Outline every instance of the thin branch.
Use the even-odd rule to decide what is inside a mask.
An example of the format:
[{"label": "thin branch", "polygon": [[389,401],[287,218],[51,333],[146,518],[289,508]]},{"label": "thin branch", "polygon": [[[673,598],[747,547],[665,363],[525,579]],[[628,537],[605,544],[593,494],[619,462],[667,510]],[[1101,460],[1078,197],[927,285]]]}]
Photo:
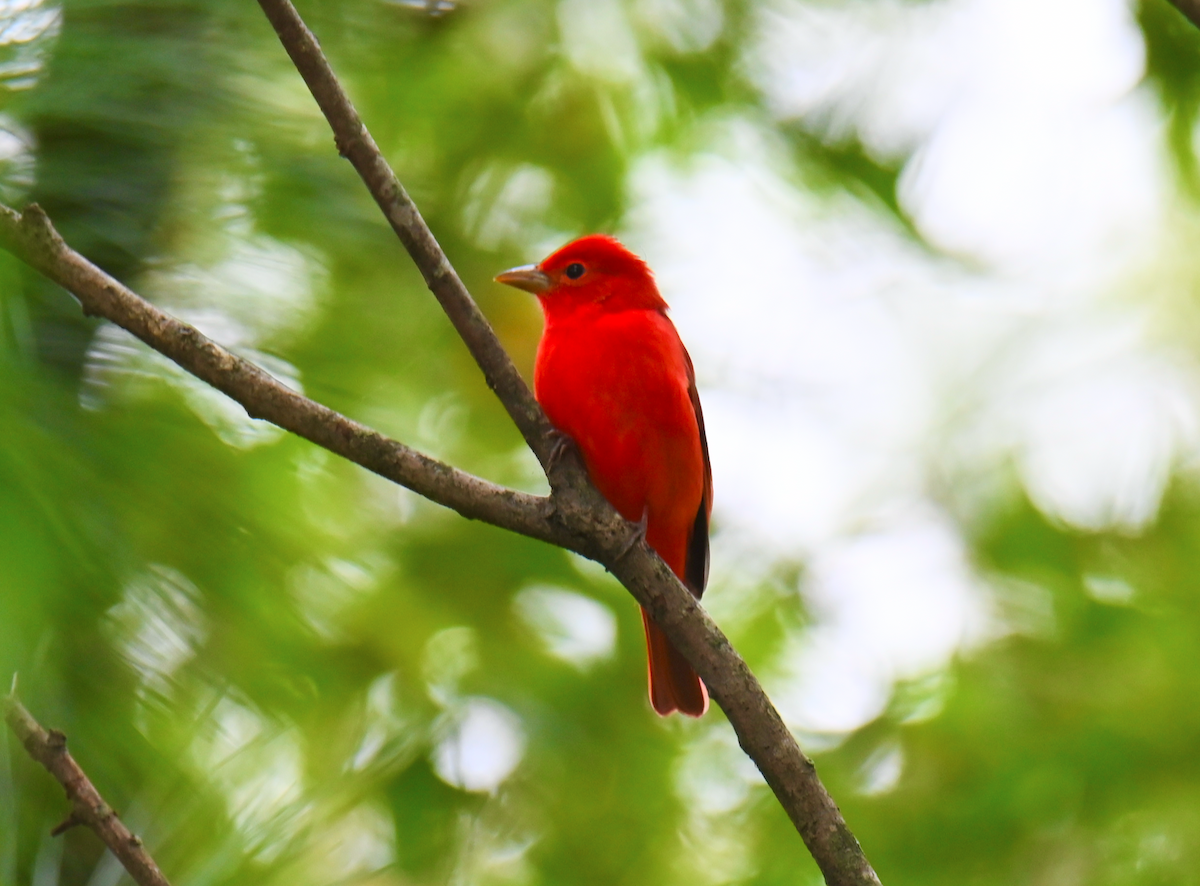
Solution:
[{"label": "thin branch", "polygon": [[132,833],[102,797],[66,748],[66,737],[61,731],[44,729],[18,700],[15,691],[3,699],[2,706],[5,720],[31,757],[43,766],[59,781],[72,805],[72,810],[66,819],[51,832],[55,837],[74,826],[83,825],[94,831],[140,886],[169,886],[169,882],[146,850],[140,837]]},{"label": "thin branch", "polygon": [[111,320],[197,377],[240,403],[251,417],[264,419],[332,451],[469,518],[505,524],[506,528],[561,545],[563,536],[546,536],[548,500],[501,487],[428,457],[295,392],[256,365],[227,351],[187,324],[181,322],[150,304],[67,246],[39,206],[33,204],[20,214],[0,204],[0,244],[78,298],[85,314]]},{"label": "thin branch", "polygon": [[[32,205],[21,214],[0,205],[0,244],[74,294],[87,314],[109,319],[242,405],[250,416],[266,419],[465,516],[567,548],[604,564],[647,610],[696,669],[803,838],[830,886],[868,886],[879,882],[837,808],[749,668],[692,596],[644,541],[630,547],[634,531],[591,486],[576,456],[559,459],[550,472],[552,496],[543,498],[505,489],[425,456],[296,393],[253,364],[226,351],[193,328],[158,310],[65,245],[41,209]],[[339,148],[354,164],[534,452],[546,466],[552,444],[550,425],[345,96],[312,36],[287,0],[259,0],[334,128]]]},{"label": "thin branch", "polygon": [[1179,11],[1183,15],[1190,20],[1192,24],[1200,28],[1200,0],[1169,0]]},{"label": "thin branch", "polygon": [[359,174],[485,375],[488,385],[495,392],[544,468],[548,468],[554,440],[551,426],[522,377],[496,337],[488,320],[478,308],[416,207],[374,141],[322,53],[319,44],[290,3],[260,0],[260,5],[332,128],[339,153],[349,160]]}]

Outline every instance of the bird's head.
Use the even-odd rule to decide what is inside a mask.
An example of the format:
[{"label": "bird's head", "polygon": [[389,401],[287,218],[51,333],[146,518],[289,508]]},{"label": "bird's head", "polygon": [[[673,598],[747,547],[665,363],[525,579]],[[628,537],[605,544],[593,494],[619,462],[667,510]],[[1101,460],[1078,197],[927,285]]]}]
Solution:
[{"label": "bird's head", "polygon": [[613,238],[602,235],[588,235],[566,245],[539,263],[514,268],[497,275],[496,281],[536,294],[548,316],[568,313],[586,304],[600,305],[606,310],[644,309],[663,310],[667,307],[656,287],[652,273],[645,262]]}]

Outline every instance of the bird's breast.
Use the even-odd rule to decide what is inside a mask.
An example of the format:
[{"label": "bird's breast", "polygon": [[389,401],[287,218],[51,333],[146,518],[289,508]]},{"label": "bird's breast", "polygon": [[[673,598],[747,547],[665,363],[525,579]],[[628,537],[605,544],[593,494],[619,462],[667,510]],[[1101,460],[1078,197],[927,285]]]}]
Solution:
[{"label": "bird's breast", "polygon": [[[684,349],[668,317],[657,311],[624,311],[619,313],[548,322],[540,344],[535,369],[535,393],[551,422],[577,442],[595,485],[627,520],[637,521],[648,511],[648,537],[653,547],[677,547],[685,542],[703,495],[704,465],[696,415],[688,393],[689,379]],[[683,555],[659,549],[669,563]]]}]

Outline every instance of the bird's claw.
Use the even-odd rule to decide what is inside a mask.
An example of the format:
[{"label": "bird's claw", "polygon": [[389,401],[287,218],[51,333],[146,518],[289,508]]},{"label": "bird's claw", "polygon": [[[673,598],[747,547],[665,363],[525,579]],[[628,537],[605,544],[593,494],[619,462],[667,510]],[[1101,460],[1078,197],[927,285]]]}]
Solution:
[{"label": "bird's claw", "polygon": [[622,559],[638,544],[646,540],[646,536],[648,524],[648,506],[643,511],[641,518],[634,526],[635,530],[632,536],[623,544],[621,549],[616,556],[616,560]]},{"label": "bird's claw", "polygon": [[551,428],[550,435],[552,441],[546,464],[546,475],[552,474],[570,446],[574,445],[572,438],[561,431]]}]

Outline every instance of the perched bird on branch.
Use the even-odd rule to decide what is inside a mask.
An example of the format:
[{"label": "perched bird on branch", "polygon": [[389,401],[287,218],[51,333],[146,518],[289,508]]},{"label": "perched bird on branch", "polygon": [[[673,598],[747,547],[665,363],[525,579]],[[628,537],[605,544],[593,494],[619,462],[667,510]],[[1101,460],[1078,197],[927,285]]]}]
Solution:
[{"label": "perched bird on branch", "polygon": [[[707,580],[709,553],[708,531],[712,505],[712,478],[703,420],[691,362],[646,263],[612,238],[594,234],[571,242],[538,264],[515,268],[499,274],[495,280],[537,294],[546,322],[535,361],[534,392],[552,424],[577,444],[593,483],[624,518],[641,526],[646,540],[697,598],[702,595]],[[650,701],[660,716],[676,711],[698,717],[708,709],[707,690],[693,669],[643,609],[648,652]]]}]

